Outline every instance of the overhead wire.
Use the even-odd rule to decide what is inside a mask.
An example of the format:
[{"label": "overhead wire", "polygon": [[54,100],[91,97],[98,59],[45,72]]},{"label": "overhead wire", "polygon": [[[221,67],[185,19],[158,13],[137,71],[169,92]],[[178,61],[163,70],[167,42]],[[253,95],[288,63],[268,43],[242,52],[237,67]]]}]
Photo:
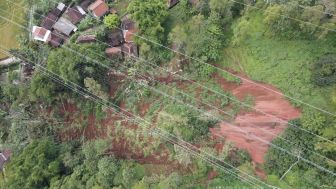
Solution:
[{"label": "overhead wire", "polygon": [[[331,171],[317,164],[306,159],[303,159],[305,162],[310,164],[320,169],[321,170],[322,170],[331,174],[335,175],[336,174]],[[259,138],[254,135],[254,137],[261,141],[265,143],[265,142],[270,145],[282,151],[287,153],[287,154],[295,156],[294,155],[296,154],[291,153],[284,149],[273,144],[272,144],[269,142]],[[233,125],[228,123],[229,126],[233,126]],[[240,130],[244,132],[244,131],[240,129],[242,128],[237,128]],[[106,68],[106,65],[100,64],[101,65],[105,66]],[[194,107],[194,109],[198,110],[199,111],[198,109]],[[78,52],[74,52],[77,53],[78,55]],[[88,57],[83,57],[86,58]]]}]

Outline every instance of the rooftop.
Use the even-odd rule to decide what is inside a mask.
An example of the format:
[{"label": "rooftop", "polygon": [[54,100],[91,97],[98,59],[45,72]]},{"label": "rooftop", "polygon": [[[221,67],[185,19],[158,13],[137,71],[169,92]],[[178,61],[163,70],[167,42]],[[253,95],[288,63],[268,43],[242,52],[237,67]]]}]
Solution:
[{"label": "rooftop", "polygon": [[89,6],[92,2],[92,0],[85,0],[80,3],[80,7],[82,7],[84,11],[88,11],[88,8]]},{"label": "rooftop", "polygon": [[105,51],[106,55],[110,57],[114,56],[115,55],[122,55],[121,47],[113,47],[111,48],[107,48]]},{"label": "rooftop", "polygon": [[96,0],[95,2],[91,4],[88,8],[88,10],[93,11],[91,12],[95,15],[93,16],[99,17],[104,16],[109,10],[109,8],[107,4],[102,0]]},{"label": "rooftop", "polygon": [[56,11],[52,11],[48,13],[47,16],[45,16],[41,23],[41,27],[45,28],[49,30],[51,30],[53,25],[57,22],[58,18],[58,17],[54,12]]},{"label": "rooftop", "polygon": [[9,150],[5,150],[1,152],[0,155],[0,170],[2,170],[5,163],[10,159],[11,153]]},{"label": "rooftop", "polygon": [[56,30],[68,36],[70,36],[70,35],[72,32],[77,30],[77,27],[74,25],[68,20],[62,17],[55,23],[56,24],[52,27]]},{"label": "rooftop", "polygon": [[71,23],[76,24],[80,22],[85,16],[86,12],[80,7],[78,6],[74,6],[76,7],[72,7],[67,10],[66,14],[67,16],[71,22]]},{"label": "rooftop", "polygon": [[44,42],[48,41],[50,37],[50,32],[51,34],[50,30],[48,30],[42,27],[34,26],[33,25],[32,33],[35,40],[44,41]]},{"label": "rooftop", "polygon": [[132,30],[128,30],[124,31],[124,38],[126,42],[134,42],[134,38],[135,34],[139,31],[136,29],[130,29]]},{"label": "rooftop", "polygon": [[55,47],[59,47],[63,42],[64,41],[62,37],[54,32],[52,32],[51,35],[50,39],[48,43],[52,46]]},{"label": "rooftop", "polygon": [[76,43],[86,43],[95,42],[96,40],[96,36],[94,35],[82,35],[78,37],[76,41]]},{"label": "rooftop", "polygon": [[124,16],[121,20],[122,23],[121,26],[123,30],[128,30],[136,28],[135,22],[130,19],[129,16],[130,15],[128,15]]},{"label": "rooftop", "polygon": [[134,43],[125,43],[121,48],[122,52],[124,52],[127,56],[131,57],[133,56],[137,57],[139,56],[138,52],[138,48],[136,44]]},{"label": "rooftop", "polygon": [[115,29],[111,31],[108,35],[108,44],[111,46],[118,46],[122,44],[123,40],[123,36],[122,31],[118,29]]}]

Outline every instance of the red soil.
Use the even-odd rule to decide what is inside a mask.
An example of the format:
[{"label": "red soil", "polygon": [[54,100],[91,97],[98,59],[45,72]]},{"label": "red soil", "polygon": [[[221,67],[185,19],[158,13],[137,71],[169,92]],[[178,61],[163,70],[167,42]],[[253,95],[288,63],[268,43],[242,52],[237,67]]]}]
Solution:
[{"label": "red soil", "polygon": [[[240,100],[242,100],[248,95],[252,96],[254,100],[254,109],[242,111],[236,116],[232,124],[229,124],[225,122],[221,122],[218,128],[211,129],[212,134],[217,137],[222,136],[226,139],[235,143],[236,147],[247,150],[250,154],[252,159],[256,164],[260,164],[264,163],[264,157],[269,147],[269,145],[264,141],[271,142],[277,135],[281,134],[286,127],[289,120],[294,119],[300,116],[300,111],[292,106],[283,96],[284,95],[277,94],[264,88],[256,86],[255,84],[242,80],[242,83],[239,85],[229,82],[217,75],[215,76],[224,90],[231,91],[234,96]],[[273,90],[280,92],[278,89],[270,85],[258,83]],[[260,112],[256,111],[255,109],[262,111]],[[276,117],[282,118],[278,120]],[[262,171],[258,170],[262,175]],[[267,116],[263,113],[269,114]]]},{"label": "red soil", "polygon": [[140,116],[143,117],[145,116],[147,112],[151,105],[150,103],[140,103],[142,104],[138,106],[140,112]]},{"label": "red soil", "polygon": [[213,170],[209,172],[208,175],[208,180],[212,180],[218,176],[218,173],[214,170]]},{"label": "red soil", "polygon": [[[129,141],[122,137],[118,140],[113,139],[116,134],[114,127],[114,122],[118,120],[122,120],[122,126],[128,129],[137,129],[137,125],[132,124],[127,121],[123,120],[121,115],[115,113],[111,110],[107,110],[107,118],[102,120],[97,120],[93,114],[91,114],[85,119],[79,112],[78,108],[73,104],[65,101],[64,105],[61,109],[61,114],[66,117],[68,124],[66,124],[66,128],[63,128],[59,133],[59,137],[61,141],[65,141],[74,139],[78,139],[82,137],[86,140],[93,140],[99,138],[103,139],[108,137],[108,135],[112,136],[111,146],[106,152],[106,154],[114,155],[119,158],[126,159],[132,159],[140,163],[147,164],[163,164],[177,167],[177,163],[169,160],[169,151],[163,146],[159,148],[160,150],[153,153],[148,156],[146,156],[143,154],[141,149],[134,149],[132,146],[134,141],[131,140]],[[87,125],[84,129],[82,128],[73,128],[69,125],[76,120],[87,120]],[[143,109],[141,110],[144,114],[149,107],[149,104],[144,104]],[[121,108],[125,109],[125,104],[122,102],[120,105]],[[123,134],[120,132],[119,136]]]}]

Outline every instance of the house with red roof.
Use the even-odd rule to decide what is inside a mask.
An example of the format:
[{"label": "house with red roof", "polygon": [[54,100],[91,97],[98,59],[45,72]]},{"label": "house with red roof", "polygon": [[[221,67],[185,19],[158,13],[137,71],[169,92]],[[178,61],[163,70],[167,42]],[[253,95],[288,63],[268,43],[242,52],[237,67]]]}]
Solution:
[{"label": "house with red roof", "polygon": [[109,12],[109,8],[107,4],[106,5],[105,1],[101,0],[96,0],[95,2],[90,5],[89,5],[88,9],[93,15],[94,16],[98,18],[102,17],[103,16]]},{"label": "house with red roof", "polygon": [[33,26],[32,31],[33,37],[34,39],[39,41],[48,42],[50,39],[51,35],[51,31],[46,29],[42,27],[37,26]]}]

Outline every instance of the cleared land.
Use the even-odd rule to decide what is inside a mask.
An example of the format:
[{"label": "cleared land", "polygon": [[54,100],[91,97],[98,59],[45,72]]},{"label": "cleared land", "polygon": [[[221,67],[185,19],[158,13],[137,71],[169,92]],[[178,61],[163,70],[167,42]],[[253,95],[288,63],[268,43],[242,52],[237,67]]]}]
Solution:
[{"label": "cleared land", "polygon": [[[7,21],[2,18],[0,18],[0,44],[7,47],[7,49],[18,47],[18,36],[24,32],[20,27],[12,23]],[[0,15],[19,23],[24,23],[24,21],[25,9],[21,7],[25,5],[24,0],[11,0],[10,2],[6,0],[1,0],[0,3]],[[0,53],[0,59],[5,58],[7,55],[1,52]]]}]

